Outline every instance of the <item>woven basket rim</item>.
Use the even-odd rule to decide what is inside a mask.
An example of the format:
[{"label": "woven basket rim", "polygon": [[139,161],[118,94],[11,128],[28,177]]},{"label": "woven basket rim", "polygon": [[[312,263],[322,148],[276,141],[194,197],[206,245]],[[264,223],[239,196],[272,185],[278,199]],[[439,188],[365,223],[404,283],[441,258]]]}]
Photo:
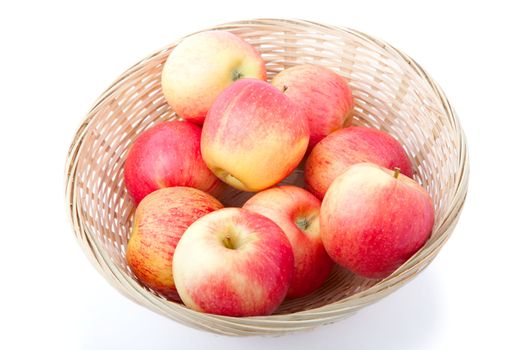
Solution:
[{"label": "woven basket rim", "polygon": [[[434,258],[439,250],[448,239],[458,220],[467,194],[469,171],[469,159],[465,135],[455,112],[442,89],[414,59],[387,43],[357,30],[300,19],[283,19],[262,18],[225,23],[187,35],[213,29],[225,30],[248,25],[260,25],[283,24],[295,26],[310,26],[319,29],[326,28],[339,30],[380,46],[391,53],[400,57],[427,83],[429,88],[439,97],[448,117],[456,132],[455,136],[459,145],[459,167],[461,174],[459,183],[453,195],[452,204],[446,214],[442,226],[446,227],[440,238],[426,246],[388,277],[370,288],[356,293],[337,302],[306,310],[293,313],[262,316],[242,317],[243,323],[250,331],[260,324],[263,330],[265,323],[274,324],[289,322],[292,315],[295,323],[319,322],[320,317],[348,316],[357,305],[370,303],[398,288],[411,279]],[[165,309],[175,309],[183,319],[188,314],[197,314],[201,318],[209,321],[220,320],[224,323],[230,322],[237,327],[244,327],[237,322],[240,318],[199,313],[176,303],[171,302],[146,291],[143,287],[117,267],[87,227],[83,225],[77,211],[75,194],[76,185],[75,178],[78,161],[76,157],[80,150],[91,120],[98,107],[130,72],[139,67],[141,63],[156,55],[170,49],[185,37],[178,40],[148,55],[126,70],[98,97],[75,133],[67,155],[65,170],[65,193],[68,216],[78,241],[85,253],[99,271],[114,287],[134,301],[142,304],[146,301],[150,307],[159,313],[171,318],[173,317]],[[143,299],[137,300],[127,289],[135,290]],[[296,316],[307,317],[315,314],[315,320],[303,319],[296,319]],[[225,332],[205,326],[212,331]],[[108,278],[108,272],[114,279]],[[294,331],[288,327],[285,331]]]}]

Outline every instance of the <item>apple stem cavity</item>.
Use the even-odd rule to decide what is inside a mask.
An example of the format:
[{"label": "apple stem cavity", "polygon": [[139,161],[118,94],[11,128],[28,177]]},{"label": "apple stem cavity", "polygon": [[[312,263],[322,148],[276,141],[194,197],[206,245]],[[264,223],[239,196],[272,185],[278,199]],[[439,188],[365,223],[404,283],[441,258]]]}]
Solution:
[{"label": "apple stem cavity", "polygon": [[235,81],[243,77],[243,76],[236,68],[233,72],[232,76],[232,80]]},{"label": "apple stem cavity", "polygon": [[310,223],[306,217],[299,217],[296,221],[296,223],[297,227],[304,231],[305,230],[309,227]]},{"label": "apple stem cavity", "polygon": [[394,170],[393,178],[394,177],[396,179],[397,179],[400,173],[400,169],[399,167],[395,167]]},{"label": "apple stem cavity", "polygon": [[234,187],[238,188],[242,188],[245,186],[244,185],[241,181],[231,174],[223,169],[217,167],[214,171],[215,175],[220,178],[224,182],[229,184]]}]

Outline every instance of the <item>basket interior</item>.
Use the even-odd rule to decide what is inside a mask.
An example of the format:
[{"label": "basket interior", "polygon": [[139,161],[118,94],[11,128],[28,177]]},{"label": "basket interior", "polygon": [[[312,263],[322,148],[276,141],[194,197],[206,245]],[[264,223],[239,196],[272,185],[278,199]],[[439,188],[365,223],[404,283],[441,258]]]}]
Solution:
[{"label": "basket interior", "polygon": [[[223,26],[220,30],[229,30],[240,36],[257,48],[266,62],[269,80],[282,69],[301,63],[319,64],[332,69],[347,79],[354,95],[355,104],[353,125],[365,125],[387,131],[402,143],[411,157],[416,180],[426,188],[434,201],[436,217],[435,227],[439,227],[446,218],[455,188],[459,161],[456,126],[447,116],[441,100],[426,80],[422,78],[400,53],[365,36],[319,25],[308,26],[290,23],[285,28],[269,24],[247,22],[239,25]],[[83,227],[100,249],[105,250],[115,267],[133,277],[125,261],[125,250],[131,229],[134,206],[124,187],[123,166],[127,152],[134,139],[144,130],[159,122],[178,118],[165,102],[160,85],[160,76],[163,64],[173,45],[152,55],[128,70],[102,96],[87,119],[76,161],[75,187],[78,210],[82,218]],[[277,312],[283,314],[314,308],[346,298],[379,282],[358,277],[337,267],[323,287],[309,296],[284,302]],[[241,205],[251,195],[230,189],[219,198],[226,205]],[[283,182],[302,185],[302,170],[299,168]],[[430,243],[442,233],[434,231]]]}]

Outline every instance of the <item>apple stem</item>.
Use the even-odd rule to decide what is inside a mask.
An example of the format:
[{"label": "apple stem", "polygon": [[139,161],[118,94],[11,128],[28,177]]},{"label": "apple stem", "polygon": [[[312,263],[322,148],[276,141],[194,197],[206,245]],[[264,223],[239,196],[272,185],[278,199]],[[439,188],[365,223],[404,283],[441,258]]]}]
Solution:
[{"label": "apple stem", "polygon": [[399,167],[395,167],[394,170],[393,178],[394,177],[396,179],[397,179],[400,173],[400,169]]},{"label": "apple stem", "polygon": [[228,234],[224,237],[223,242],[226,248],[230,249],[234,249],[235,248],[233,243],[232,238],[230,234]]},{"label": "apple stem", "polygon": [[352,121],[352,116],[350,112],[345,116],[345,118],[342,124],[342,128],[345,128],[351,125]]},{"label": "apple stem", "polygon": [[237,70],[234,70],[232,77],[232,80],[235,81],[241,78],[242,78],[243,75]]},{"label": "apple stem", "polygon": [[282,92],[285,93],[288,88],[288,86],[284,85],[283,84]]}]

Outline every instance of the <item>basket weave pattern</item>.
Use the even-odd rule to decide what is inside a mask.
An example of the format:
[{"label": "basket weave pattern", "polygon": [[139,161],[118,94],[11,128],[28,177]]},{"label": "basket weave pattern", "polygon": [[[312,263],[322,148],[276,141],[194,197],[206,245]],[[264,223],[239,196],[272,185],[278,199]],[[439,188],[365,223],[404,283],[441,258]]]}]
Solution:
[{"label": "basket weave pattern", "polygon": [[[467,193],[468,171],[468,157],[463,133],[452,108],[441,90],[417,63],[390,45],[357,31],[298,20],[253,20],[226,24],[214,28],[235,33],[257,48],[266,62],[269,79],[285,68],[302,63],[314,63],[330,68],[348,80],[354,95],[355,106],[353,124],[375,127],[388,132],[402,142],[413,161],[415,177],[429,192],[434,202],[436,219],[432,237],[421,250],[389,277],[380,281],[357,277],[341,268],[336,268],[323,287],[309,296],[284,302],[274,315],[263,317],[234,318],[198,313],[164,299],[138,283],[125,262],[125,250],[131,229],[134,206],[125,189],[123,178],[123,164],[130,145],[141,132],[156,123],[177,118],[165,101],[160,86],[160,76],[164,62],[176,43],[147,57],[123,73],[100,97],[77,132],[70,148],[66,168],[66,197],[75,234],[89,258],[110,283],[129,298],[161,314],[190,326],[229,335],[273,334],[307,329],[347,317],[359,309],[389,294],[412,278],[430,263],[450,235],[458,219]],[[230,189],[219,198],[226,205],[240,205],[249,195]],[[302,180],[299,169],[285,181],[297,184]]]}]

